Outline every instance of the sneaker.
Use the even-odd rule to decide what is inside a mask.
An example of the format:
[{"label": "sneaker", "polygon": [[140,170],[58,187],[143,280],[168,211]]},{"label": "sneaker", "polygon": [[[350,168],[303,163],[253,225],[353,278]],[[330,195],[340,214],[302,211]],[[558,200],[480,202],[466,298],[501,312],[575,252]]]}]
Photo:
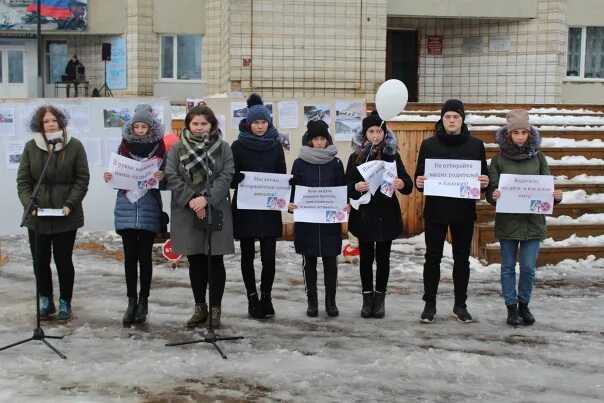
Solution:
[{"label": "sneaker", "polygon": [[519,303],[518,306],[518,314],[522,320],[525,325],[531,325],[535,323],[535,319],[531,312],[530,311],[527,303]]},{"label": "sneaker", "polygon": [[459,322],[469,323],[473,321],[472,317],[467,310],[466,307],[458,306],[460,305],[455,305],[453,309],[453,316],[457,318]]},{"label": "sneaker", "polygon": [[56,308],[53,300],[52,297],[47,297],[41,296],[40,299],[40,319],[43,320],[49,320],[51,315],[54,315],[56,312]]},{"label": "sneaker", "polygon": [[205,323],[208,318],[209,313],[208,312],[208,308],[206,302],[202,303],[196,303],[194,308],[194,312],[191,318],[187,322],[187,327],[195,327],[204,323]]},{"label": "sneaker", "polygon": [[57,317],[57,323],[62,324],[69,322],[72,318],[72,312],[71,305],[70,301],[64,300],[65,299],[60,299],[59,304],[59,311]]},{"label": "sneaker", "polygon": [[420,321],[423,323],[432,323],[434,319],[436,312],[436,302],[426,302],[425,305],[424,309],[421,315]]}]

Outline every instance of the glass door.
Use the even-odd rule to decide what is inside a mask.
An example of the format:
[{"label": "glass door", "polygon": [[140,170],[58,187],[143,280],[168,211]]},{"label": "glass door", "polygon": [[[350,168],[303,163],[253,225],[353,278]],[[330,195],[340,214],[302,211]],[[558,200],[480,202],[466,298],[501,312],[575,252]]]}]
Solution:
[{"label": "glass door", "polygon": [[10,46],[0,46],[0,98],[27,98],[27,86],[25,70],[25,53],[23,48]]}]

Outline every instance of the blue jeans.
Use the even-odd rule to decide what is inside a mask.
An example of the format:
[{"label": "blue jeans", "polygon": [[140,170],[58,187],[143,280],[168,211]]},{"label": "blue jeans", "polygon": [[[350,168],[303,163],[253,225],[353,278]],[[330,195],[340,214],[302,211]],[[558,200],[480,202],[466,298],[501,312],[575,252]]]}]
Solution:
[{"label": "blue jeans", "polygon": [[[528,240],[518,240],[500,239],[501,263],[501,287],[504,300],[506,305],[510,305],[519,302],[528,304],[530,301],[535,274],[537,260],[540,248],[540,240],[536,239]],[[515,271],[518,246],[520,246],[520,272],[518,286],[518,292],[516,292],[516,273]]]}]

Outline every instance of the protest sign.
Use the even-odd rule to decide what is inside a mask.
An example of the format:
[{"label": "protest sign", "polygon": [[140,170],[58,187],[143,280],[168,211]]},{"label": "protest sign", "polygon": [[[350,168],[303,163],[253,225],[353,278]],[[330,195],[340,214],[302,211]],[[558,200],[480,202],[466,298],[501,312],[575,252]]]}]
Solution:
[{"label": "protest sign", "polygon": [[154,158],[144,161],[137,161],[111,152],[109,163],[108,170],[112,175],[112,179],[107,183],[114,188],[126,190],[146,190],[159,187],[159,182],[153,175],[157,171],[162,160]]},{"label": "protest sign", "polygon": [[478,178],[481,173],[481,162],[476,160],[427,159],[426,158],[424,174],[427,178],[424,183],[424,195],[441,196],[456,198],[473,199],[480,199],[480,183]]},{"label": "protest sign", "polygon": [[502,195],[497,199],[496,212],[501,213],[542,214],[551,214],[553,211],[553,194],[554,188],[553,177],[548,175],[523,175],[501,174],[499,180],[498,188]]},{"label": "protest sign", "polygon": [[296,186],[294,199],[294,203],[299,207],[294,210],[294,221],[299,222],[322,223],[339,223],[348,221],[348,214],[342,210],[346,207],[347,193],[347,186],[329,187],[314,187]]},{"label": "protest sign", "polygon": [[291,175],[242,171],[245,176],[244,180],[238,185],[237,204],[237,209],[258,210],[272,210],[287,211],[287,206],[290,199],[291,189],[289,182]]}]

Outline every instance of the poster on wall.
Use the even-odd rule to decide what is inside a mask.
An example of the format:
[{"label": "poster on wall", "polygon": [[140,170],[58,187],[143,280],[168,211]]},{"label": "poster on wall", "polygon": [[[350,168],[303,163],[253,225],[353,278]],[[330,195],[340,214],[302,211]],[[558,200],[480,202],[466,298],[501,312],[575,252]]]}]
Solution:
[{"label": "poster on wall", "polygon": [[331,126],[331,106],[328,104],[316,104],[314,105],[306,105],[303,107],[304,113],[304,122],[305,126],[310,120],[322,120]]},{"label": "poster on wall", "polygon": [[0,136],[14,136],[16,132],[15,131],[15,110],[12,108],[0,108]]},{"label": "poster on wall", "polygon": [[90,112],[89,107],[85,106],[68,106],[67,110],[70,115],[70,120],[68,125],[71,130],[76,134],[86,133],[90,132]]},{"label": "poster on wall", "polygon": [[[234,129],[239,129],[239,125],[240,121],[246,118],[248,110],[247,103],[245,102],[231,102],[231,127]],[[273,106],[272,102],[264,102],[264,106],[268,109],[271,119],[273,118]]]},{"label": "poster on wall", "polygon": [[442,55],[443,49],[443,35],[433,35],[427,36],[426,45],[427,55],[438,55],[438,56]]},{"label": "poster on wall", "polygon": [[279,120],[279,128],[283,129],[286,128],[298,128],[298,101],[280,101],[278,107],[279,112],[278,116]]},{"label": "poster on wall", "polygon": [[23,151],[25,145],[25,141],[15,142],[10,142],[5,143],[5,147],[6,167],[10,170],[14,170],[18,169]]},{"label": "poster on wall", "polygon": [[127,89],[127,56],[126,37],[116,37],[108,40],[107,42],[111,44],[111,60],[107,62],[107,84],[109,88],[113,90],[122,89]]},{"label": "poster on wall", "polygon": [[472,36],[463,36],[462,48],[464,53],[482,53],[484,48],[483,43],[483,37],[479,36],[476,37]]},{"label": "poster on wall", "polygon": [[131,116],[131,111],[127,108],[114,109],[103,109],[103,114],[104,128],[120,128],[124,126],[126,122],[130,120]]},{"label": "poster on wall", "polygon": [[489,36],[489,51],[494,52],[509,52],[511,49],[511,40],[509,36]]},{"label": "poster on wall", "polygon": [[[86,31],[88,28],[88,0],[40,0],[41,29],[45,31],[59,30],[76,31]],[[35,31],[37,28],[37,0],[0,0],[0,30],[26,30]]]},{"label": "poster on wall", "polygon": [[340,141],[347,141],[352,139],[354,135],[361,132],[362,119],[364,115],[364,101],[356,100],[354,101],[336,101],[335,137],[335,140]]}]

